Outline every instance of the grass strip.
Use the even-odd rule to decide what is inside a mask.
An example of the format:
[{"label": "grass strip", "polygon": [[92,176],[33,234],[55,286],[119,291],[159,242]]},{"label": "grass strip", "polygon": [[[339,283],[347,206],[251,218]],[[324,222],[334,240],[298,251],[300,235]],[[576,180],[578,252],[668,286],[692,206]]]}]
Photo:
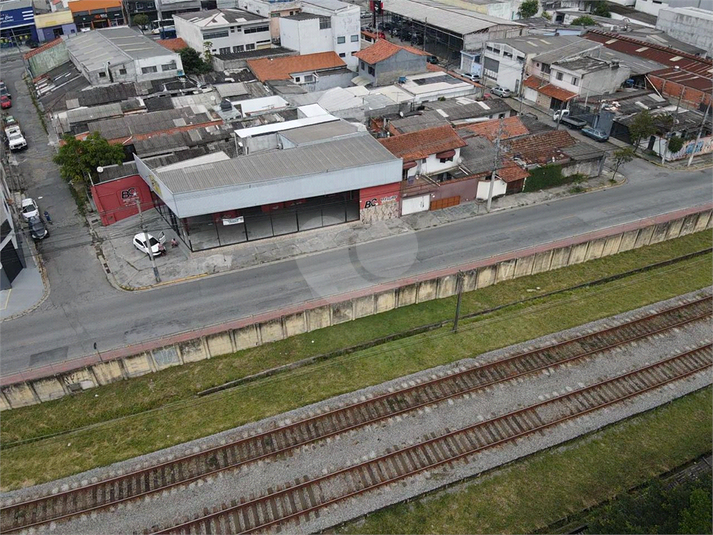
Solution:
[{"label": "grass strip", "polygon": [[[568,328],[708,286],[711,282],[711,253],[676,265],[637,275],[594,288],[578,290],[548,297],[536,304],[522,305],[465,321],[457,334],[443,328],[250,383],[203,398],[190,398],[159,409],[92,426],[63,436],[19,446],[3,451],[2,490],[43,482],[136,456],[204,436],[344,393],[411,373]],[[100,394],[95,403],[107,402]]]},{"label": "grass strip", "polygon": [[341,527],[337,532],[350,534],[393,533],[531,533],[543,529],[566,516],[581,512],[692,460],[709,451],[711,447],[712,390],[708,387],[653,410],[555,448],[541,452],[479,477],[410,502],[396,505],[375,513],[363,520]]},{"label": "grass strip", "polygon": [[[175,367],[141,377],[115,383],[49,402],[5,412],[0,420],[0,445],[41,438],[148,411],[193,398],[200,391],[314,357],[342,351],[346,348],[372,343],[388,336],[452,318],[455,307],[455,298],[446,298],[398,309],[220,357]],[[705,231],[639,249],[557,270],[512,280],[462,295],[462,315],[469,315],[498,307],[505,303],[511,303],[627,272],[648,265],[673,259],[711,246],[711,231]]]}]

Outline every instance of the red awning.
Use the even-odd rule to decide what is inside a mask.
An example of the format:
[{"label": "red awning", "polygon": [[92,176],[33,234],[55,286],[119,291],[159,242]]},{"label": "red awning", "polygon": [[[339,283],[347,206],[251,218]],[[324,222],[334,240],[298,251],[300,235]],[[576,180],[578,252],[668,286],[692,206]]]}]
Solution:
[{"label": "red awning", "polygon": [[405,170],[413,168],[417,166],[417,163],[414,161],[405,162],[407,161],[403,162],[403,169]]},{"label": "red awning", "polygon": [[450,158],[455,156],[455,151],[454,149],[442,152],[436,154],[436,157],[440,159]]}]

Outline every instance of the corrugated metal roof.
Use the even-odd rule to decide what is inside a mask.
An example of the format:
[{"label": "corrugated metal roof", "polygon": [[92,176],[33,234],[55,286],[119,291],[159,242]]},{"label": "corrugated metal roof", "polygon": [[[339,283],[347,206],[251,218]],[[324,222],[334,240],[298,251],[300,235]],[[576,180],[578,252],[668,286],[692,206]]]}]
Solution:
[{"label": "corrugated metal roof", "polygon": [[592,42],[581,37],[572,35],[550,36],[529,35],[524,37],[518,37],[489,41],[495,43],[507,45],[527,55],[531,54],[540,55],[546,54],[552,52],[558,52],[557,59],[566,57],[568,55],[586,49],[594,48]]},{"label": "corrugated metal roof", "polygon": [[82,32],[66,40],[66,45],[71,55],[89,71],[104,70],[108,61],[113,66],[124,64],[133,60],[166,56],[175,57],[176,54],[157,44],[152,40],[127,27],[117,27],[87,32]]},{"label": "corrugated metal roof", "polygon": [[521,24],[513,21],[502,19],[471,11],[447,6],[426,0],[419,1],[411,0],[385,0],[384,9],[389,12],[422,22],[426,22],[430,26],[435,26],[454,33],[463,35],[482,31],[497,26],[524,26]]},{"label": "corrugated metal roof", "polygon": [[398,160],[368,134],[364,134],[323,143],[238,157],[227,161],[203,165],[157,174],[160,179],[174,194],[195,192],[295,177],[301,177],[363,166],[376,163]]},{"label": "corrugated metal roof", "polygon": [[341,120],[324,124],[312,125],[293,129],[282,133],[281,135],[296,145],[353,134],[359,131],[357,127],[345,121]]}]

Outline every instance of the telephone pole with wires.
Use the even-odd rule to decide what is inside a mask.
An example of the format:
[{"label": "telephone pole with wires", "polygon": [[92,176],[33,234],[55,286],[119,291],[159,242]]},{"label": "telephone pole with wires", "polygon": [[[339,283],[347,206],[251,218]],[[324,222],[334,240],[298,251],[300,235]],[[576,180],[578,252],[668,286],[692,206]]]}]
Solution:
[{"label": "telephone pole with wires", "polygon": [[496,152],[493,171],[492,170],[490,181],[489,190],[486,208],[486,212],[490,212],[494,188],[494,183],[497,171],[499,167],[500,159],[500,145],[502,133],[503,125],[503,118],[499,119],[498,133],[496,141]]}]

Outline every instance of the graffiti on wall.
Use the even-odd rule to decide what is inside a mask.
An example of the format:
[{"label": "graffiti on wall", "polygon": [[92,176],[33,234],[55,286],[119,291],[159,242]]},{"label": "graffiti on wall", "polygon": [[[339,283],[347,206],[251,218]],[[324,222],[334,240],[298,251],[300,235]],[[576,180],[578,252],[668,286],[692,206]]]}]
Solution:
[{"label": "graffiti on wall", "polygon": [[713,136],[709,136],[701,139],[697,142],[693,140],[686,143],[678,152],[668,155],[666,159],[670,161],[682,159],[690,157],[691,154],[704,154],[713,152]]}]

